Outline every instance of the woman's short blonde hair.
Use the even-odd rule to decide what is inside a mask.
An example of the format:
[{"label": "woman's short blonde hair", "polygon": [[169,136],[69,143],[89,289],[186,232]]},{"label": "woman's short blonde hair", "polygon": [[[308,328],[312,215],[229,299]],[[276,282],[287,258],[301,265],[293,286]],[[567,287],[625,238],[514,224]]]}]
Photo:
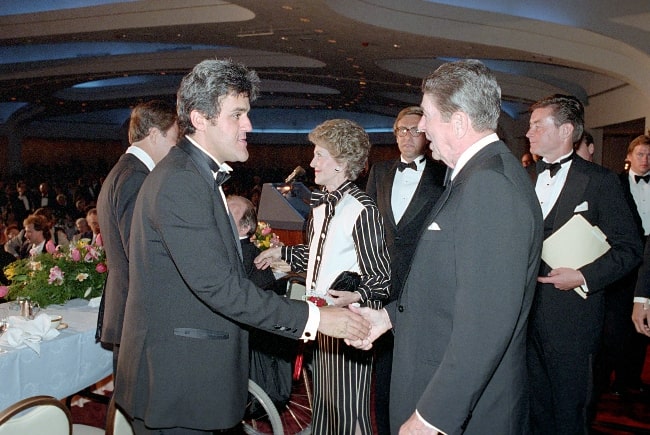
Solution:
[{"label": "woman's short blonde hair", "polygon": [[369,153],[371,146],[368,135],[360,125],[353,121],[345,119],[333,119],[324,122],[319,125],[310,133],[308,137],[311,142],[326,149],[337,162],[346,167],[346,178],[352,181],[356,180],[361,172],[365,169]]}]

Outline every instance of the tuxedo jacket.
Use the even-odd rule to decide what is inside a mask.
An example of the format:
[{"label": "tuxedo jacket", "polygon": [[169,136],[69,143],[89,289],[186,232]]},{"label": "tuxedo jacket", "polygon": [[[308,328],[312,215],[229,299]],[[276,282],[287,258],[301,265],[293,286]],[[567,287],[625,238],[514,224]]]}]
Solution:
[{"label": "tuxedo jacket", "polygon": [[498,141],[488,145],[471,158],[447,187],[425,222],[403,290],[398,300],[387,306],[395,336],[390,404],[391,433],[395,433],[416,409],[424,419],[446,433],[520,435],[527,431],[526,363],[525,358],[527,317],[532,301],[539,266],[542,238],[542,218],[541,211],[528,175],[503,142]]},{"label": "tuxedo jacket", "polygon": [[392,208],[392,194],[393,182],[400,159],[377,162],[371,168],[366,186],[366,191],[375,201],[384,221],[386,236],[386,242],[390,257],[391,265],[391,289],[390,300],[395,300],[401,291],[407,271],[411,262],[425,219],[442,193],[442,187],[447,167],[427,158],[425,167],[415,192],[400,221],[396,223]]},{"label": "tuxedo jacket", "polygon": [[644,234],[644,228],[633,197],[631,193],[629,176],[629,172],[625,171],[620,176],[621,184],[627,200],[630,205],[631,210],[641,238],[645,246],[642,264],[639,269],[635,285],[634,296],[643,297],[650,297],[650,248],[646,242],[646,238]]},{"label": "tuxedo jacket", "polygon": [[641,297],[650,298],[650,243],[646,241],[643,257],[643,261],[638,273],[638,278],[636,284],[634,295],[636,297]]},{"label": "tuxedo jacket", "polygon": [[129,286],[115,387],[116,400],[130,416],[142,418],[148,427],[184,427],[207,430],[231,428],[241,421],[246,403],[249,368],[248,334],[242,325],[247,324],[266,331],[297,339],[302,335],[308,318],[308,304],[281,297],[257,287],[245,277],[236,237],[226,207],[208,164],[208,157],[184,137],[144,180],[134,208],[129,246]]},{"label": "tuxedo jacket", "polygon": [[105,343],[119,344],[121,335],[126,301],[128,292],[129,278],[128,246],[131,229],[131,220],[137,195],[144,180],[149,173],[149,169],[139,158],[132,154],[124,153],[107,176],[98,197],[97,203],[98,219],[100,227],[109,269],[102,298],[102,308],[99,313],[98,326],[100,333],[100,340]]},{"label": "tuxedo jacket", "polygon": [[[610,284],[623,277],[639,264],[642,248],[637,227],[617,175],[607,169],[576,156],[574,156],[563,188],[553,208],[545,219],[547,233],[554,233],[578,212],[592,225],[598,226],[606,236],[611,249],[592,263],[580,268],[589,290],[589,296],[585,300],[573,291],[560,291],[550,284],[538,284],[534,305],[531,314],[531,330],[553,349],[558,352],[578,352],[593,353],[597,349],[602,328],[604,312],[604,289]],[[540,268],[540,275],[547,275],[551,268],[543,262]]]}]

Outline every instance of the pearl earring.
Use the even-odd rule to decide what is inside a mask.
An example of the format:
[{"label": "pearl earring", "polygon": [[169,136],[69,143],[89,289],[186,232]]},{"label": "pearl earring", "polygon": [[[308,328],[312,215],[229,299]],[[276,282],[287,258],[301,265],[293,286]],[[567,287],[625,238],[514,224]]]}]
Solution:
[{"label": "pearl earring", "polygon": [[341,168],[337,167],[336,169],[335,167],[335,172],[340,172],[341,170]]}]

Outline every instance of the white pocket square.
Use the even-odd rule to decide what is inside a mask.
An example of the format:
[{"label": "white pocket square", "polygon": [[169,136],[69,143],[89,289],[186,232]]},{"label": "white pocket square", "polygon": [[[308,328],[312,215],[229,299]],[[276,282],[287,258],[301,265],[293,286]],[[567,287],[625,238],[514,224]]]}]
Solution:
[{"label": "white pocket square", "polygon": [[440,231],[442,229],[439,226],[436,222],[433,222],[432,224],[428,226],[428,230]]},{"label": "white pocket square", "polygon": [[580,204],[574,209],[574,213],[578,213],[580,212],[587,211],[588,209],[588,203],[589,202],[585,201],[584,202]]}]

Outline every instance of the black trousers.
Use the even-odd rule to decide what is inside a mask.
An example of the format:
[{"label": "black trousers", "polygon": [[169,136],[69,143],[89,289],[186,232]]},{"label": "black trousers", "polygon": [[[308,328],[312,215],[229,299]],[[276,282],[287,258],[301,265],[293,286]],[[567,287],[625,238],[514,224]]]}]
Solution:
[{"label": "black trousers", "polygon": [[377,430],[377,435],[390,435],[389,403],[393,353],[394,337],[391,332],[387,332],[374,342],[373,347],[375,351],[374,404],[374,413]]}]

